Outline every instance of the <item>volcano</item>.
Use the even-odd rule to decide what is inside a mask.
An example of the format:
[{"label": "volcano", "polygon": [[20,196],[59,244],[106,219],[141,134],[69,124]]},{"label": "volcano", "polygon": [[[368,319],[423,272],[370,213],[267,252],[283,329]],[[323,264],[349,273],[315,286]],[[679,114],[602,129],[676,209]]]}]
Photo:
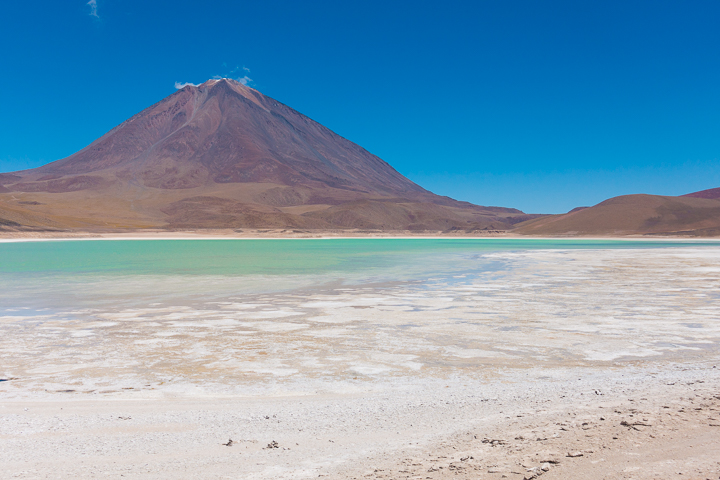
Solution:
[{"label": "volcano", "polygon": [[0,174],[0,228],[21,230],[43,228],[85,230],[103,229],[270,228],[415,230],[471,230],[504,229],[531,217],[516,209],[478,206],[433,194],[408,179],[378,157],[283,104],[231,79],[216,79],[197,86],[188,85],[131,118],[75,154],[36,169]]}]

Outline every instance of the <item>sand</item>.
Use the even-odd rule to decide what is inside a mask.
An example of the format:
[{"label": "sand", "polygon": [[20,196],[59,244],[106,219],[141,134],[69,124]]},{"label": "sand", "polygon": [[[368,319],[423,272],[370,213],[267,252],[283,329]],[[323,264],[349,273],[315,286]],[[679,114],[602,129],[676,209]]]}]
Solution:
[{"label": "sand", "polygon": [[717,305],[720,289],[720,248],[682,248],[654,250],[571,250],[486,253],[482,260],[499,268],[421,282],[387,282],[357,287],[335,285],[268,294],[249,294],[232,303],[224,299],[137,305],[94,306],[94,323],[44,316],[41,312],[2,316],[0,404],[0,478],[518,478],[720,478],[720,440],[720,322]]},{"label": "sand", "polygon": [[544,378],[547,371],[535,370],[506,377],[503,382],[483,383],[454,379],[421,387],[371,394],[252,398],[226,397],[177,397],[149,398],[131,392],[117,398],[86,400],[68,392],[51,401],[26,400],[2,403],[2,478],[312,478],[448,478],[530,478],[538,473],[550,478],[665,478],[719,478],[720,464],[717,447],[720,436],[719,375],[713,366],[662,366],[624,369],[624,374],[581,370],[553,372],[554,379]]}]

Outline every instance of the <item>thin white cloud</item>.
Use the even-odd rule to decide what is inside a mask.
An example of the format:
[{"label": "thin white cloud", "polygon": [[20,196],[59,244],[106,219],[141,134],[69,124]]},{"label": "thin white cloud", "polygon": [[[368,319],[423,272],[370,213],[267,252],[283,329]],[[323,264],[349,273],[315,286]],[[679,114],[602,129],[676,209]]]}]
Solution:
[{"label": "thin white cloud", "polygon": [[176,81],[174,85],[177,90],[184,88],[186,86],[193,86],[197,87],[199,85],[197,84],[196,84],[188,82],[181,83]]},{"label": "thin white cloud", "polygon": [[[237,65],[232,69],[230,70],[228,74],[222,75],[216,75],[212,78],[215,79],[230,78],[244,85],[251,85],[253,81],[247,74],[250,74],[250,69],[243,65],[242,67]],[[223,63],[223,67],[227,64]],[[243,76],[237,76],[235,75],[242,75]]]},{"label": "thin white cloud", "polygon": [[89,0],[86,4],[90,6],[90,11],[89,15],[95,17],[95,18],[99,18],[97,7],[97,0]]},{"label": "thin white cloud", "polygon": [[253,80],[246,75],[245,76],[238,78],[236,78],[237,81],[243,85],[248,85],[248,83],[253,82],[251,81]]}]

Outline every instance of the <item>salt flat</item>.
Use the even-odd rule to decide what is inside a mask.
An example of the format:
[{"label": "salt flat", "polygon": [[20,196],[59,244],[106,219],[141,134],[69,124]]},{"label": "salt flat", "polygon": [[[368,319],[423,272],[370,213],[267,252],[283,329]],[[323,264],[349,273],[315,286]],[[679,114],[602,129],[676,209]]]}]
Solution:
[{"label": "salt flat", "polygon": [[[446,448],[471,452],[454,472],[491,478],[527,476],[516,466],[529,461],[503,452],[504,465],[495,458],[504,447],[489,449],[485,436],[522,428],[521,421],[554,424],[572,412],[644,400],[648,409],[718,391],[720,376],[716,368],[720,330],[720,247],[709,245],[660,248],[501,249],[477,251],[418,252],[411,263],[388,261],[370,270],[352,268],[272,277],[253,274],[250,285],[229,274],[160,275],[64,274],[39,286],[34,275],[14,274],[2,297],[0,354],[2,358],[0,456],[6,467],[0,476],[52,477],[235,478],[371,477],[434,476],[448,472],[450,461],[440,470],[430,457]],[[545,443],[511,449],[529,457]],[[415,469],[398,467],[408,457],[417,463]],[[568,435],[557,427],[546,442]],[[561,471],[562,464],[553,464],[545,476]],[[697,469],[713,470],[709,463],[695,462]]]}]

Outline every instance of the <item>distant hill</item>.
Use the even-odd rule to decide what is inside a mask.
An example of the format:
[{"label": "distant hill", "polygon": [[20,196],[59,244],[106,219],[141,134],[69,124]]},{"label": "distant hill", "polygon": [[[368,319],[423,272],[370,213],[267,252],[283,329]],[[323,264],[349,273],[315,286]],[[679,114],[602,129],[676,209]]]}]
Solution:
[{"label": "distant hill", "polygon": [[659,235],[664,234],[673,235],[720,236],[720,195],[706,192],[720,192],[720,188],[677,197],[638,194],[614,197],[589,208],[574,209],[569,213],[561,215],[552,215],[523,222],[517,225],[515,232],[530,235],[628,235],[632,234]]},{"label": "distant hill", "polygon": [[713,199],[720,199],[720,188],[714,188],[683,195],[685,197],[700,198]]},{"label": "distant hill", "polygon": [[156,228],[176,229],[195,228],[268,228],[422,230],[460,230],[507,229],[519,222],[533,217],[513,208],[483,207],[433,194],[403,176],[386,162],[298,112],[253,89],[229,79],[210,80],[198,86],[188,85],[129,119],[83,149],[66,158],[35,169],[0,174],[0,229],[11,230],[54,228],[82,230]]}]

